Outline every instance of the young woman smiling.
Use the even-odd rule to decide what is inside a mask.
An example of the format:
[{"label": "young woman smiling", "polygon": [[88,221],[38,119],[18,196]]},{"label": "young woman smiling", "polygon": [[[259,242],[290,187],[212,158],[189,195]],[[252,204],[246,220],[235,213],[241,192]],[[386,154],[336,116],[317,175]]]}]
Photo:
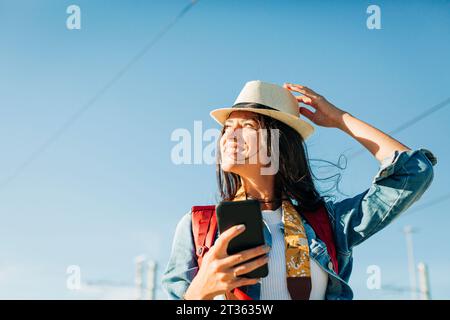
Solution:
[{"label": "young woman smiling", "polygon": [[[348,282],[352,268],[352,249],[385,227],[421,197],[433,180],[433,167],[438,161],[428,149],[413,150],[387,134],[330,103],[327,99],[305,86],[293,84],[276,85],[259,81],[251,81],[246,84],[232,107],[217,109],[211,112],[212,117],[223,126],[218,152],[217,175],[221,199],[231,201],[254,198],[260,201],[264,224],[265,246],[254,248],[231,256],[227,254],[228,242],[246,229],[242,226],[235,226],[215,236],[214,243],[204,255],[200,267],[197,258],[192,220],[192,211],[183,216],[176,229],[170,258],[163,276],[162,283],[171,299],[240,299],[236,293],[240,292],[249,299],[352,299],[353,295]],[[314,126],[302,119],[302,115],[318,126],[333,128],[344,132],[364,146],[380,163],[380,168],[369,187],[358,195],[337,202],[320,195],[315,186],[309,163],[305,141],[314,131]],[[240,276],[266,263],[269,267],[269,275],[261,279],[251,279]],[[271,155],[270,165],[260,160],[266,153]],[[271,174],[261,173],[270,166],[276,169]],[[298,104],[300,103],[313,107],[314,112]],[[275,148],[272,139],[276,132],[277,139]],[[266,135],[260,135],[261,129],[266,130]]]}]

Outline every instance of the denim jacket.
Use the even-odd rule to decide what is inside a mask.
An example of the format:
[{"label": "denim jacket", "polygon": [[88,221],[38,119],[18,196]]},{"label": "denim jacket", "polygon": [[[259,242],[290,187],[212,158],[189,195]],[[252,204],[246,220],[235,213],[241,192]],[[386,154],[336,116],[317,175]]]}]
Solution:
[{"label": "denim jacket", "polygon": [[[317,238],[311,226],[303,219],[310,249],[310,258],[315,260],[328,274],[328,281],[325,298],[329,300],[349,300],[353,298],[353,293],[348,283],[352,269],[352,249],[385,227],[418,200],[430,185],[434,176],[433,166],[437,163],[437,159],[427,148],[417,150],[395,151],[388,157],[383,160],[377,173],[368,189],[358,195],[339,201],[326,200],[325,202],[335,236],[335,241],[339,269],[338,274],[334,271],[329,254],[325,245],[321,240]],[[162,278],[162,284],[170,299],[181,299],[198,271],[198,265],[196,260],[195,247],[192,233],[191,212],[187,212],[181,219],[176,228],[171,250],[171,254]],[[261,282],[246,287],[246,291],[253,299],[259,300]],[[271,245],[271,236],[268,226],[264,223],[264,233],[266,244]],[[278,226],[283,229],[282,223]]]}]

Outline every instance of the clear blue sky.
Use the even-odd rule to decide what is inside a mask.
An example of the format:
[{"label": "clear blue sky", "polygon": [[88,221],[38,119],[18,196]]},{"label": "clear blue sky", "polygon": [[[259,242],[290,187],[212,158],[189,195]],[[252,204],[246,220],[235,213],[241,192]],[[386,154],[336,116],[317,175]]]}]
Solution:
[{"label": "clear blue sky", "polygon": [[[195,204],[213,204],[216,191],[214,165],[173,165],[169,154],[175,143],[170,140],[171,133],[178,128],[193,130],[194,120],[202,120],[204,129],[219,127],[209,116],[210,109],[231,104],[246,81],[257,79],[275,83],[291,82],[308,85],[341,108],[387,132],[450,96],[450,5],[448,1],[258,1],[202,0],[157,45],[144,56],[79,119],[0,191],[0,298],[102,298],[96,290],[76,292],[66,289],[66,266],[79,264],[83,281],[108,281],[133,285],[135,255],[144,254],[159,261],[159,277],[167,262],[176,222]],[[7,178],[78,109],[84,104],[184,7],[189,1],[2,1],[0,6],[0,180]],[[366,266],[377,264],[382,270],[382,286],[408,287],[406,244],[402,231],[405,224],[417,228],[414,238],[416,262],[424,261],[429,265],[433,298],[450,298],[450,256],[448,235],[450,200],[424,210],[405,214],[386,229],[355,249],[352,285],[357,299],[397,299],[410,297],[407,292],[366,289]],[[450,167],[448,146],[450,107],[446,107],[394,136],[412,149],[429,148],[438,158],[434,181],[417,206],[449,192]],[[317,128],[315,135],[307,142],[311,157],[336,162],[340,153],[358,150],[358,143],[337,129]],[[341,188],[349,196],[365,191],[378,169],[378,162],[368,152],[350,161],[343,173]],[[66,29],[66,7],[75,3],[81,7],[81,30]],[[368,30],[366,9],[372,3],[381,7],[382,30]],[[159,290],[158,298],[166,298]]]}]

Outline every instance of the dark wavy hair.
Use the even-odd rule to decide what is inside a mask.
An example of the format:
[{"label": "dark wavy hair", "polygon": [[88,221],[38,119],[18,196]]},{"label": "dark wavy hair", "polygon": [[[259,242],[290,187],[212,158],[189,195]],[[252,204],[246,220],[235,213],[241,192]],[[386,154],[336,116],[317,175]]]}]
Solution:
[{"label": "dark wavy hair", "polygon": [[[293,203],[297,210],[315,211],[321,206],[329,195],[325,195],[321,196],[314,183],[313,177],[316,180],[327,180],[331,178],[338,177],[336,184],[336,188],[342,175],[339,174],[323,179],[314,176],[310,167],[307,148],[303,138],[297,131],[282,122],[268,116],[256,113],[256,119],[261,129],[279,129],[279,168],[275,178],[275,196],[280,197],[283,193],[291,199],[296,200]],[[221,167],[220,139],[219,139],[217,155],[216,173],[219,190],[219,195],[221,200],[230,201],[235,197],[237,191],[241,186],[241,180],[239,175],[231,172],[225,172]],[[270,130],[267,130],[267,143],[269,156],[271,152],[271,143]],[[325,160],[318,160],[329,163],[342,169],[344,168]],[[221,135],[224,133],[224,128],[222,128]]]}]

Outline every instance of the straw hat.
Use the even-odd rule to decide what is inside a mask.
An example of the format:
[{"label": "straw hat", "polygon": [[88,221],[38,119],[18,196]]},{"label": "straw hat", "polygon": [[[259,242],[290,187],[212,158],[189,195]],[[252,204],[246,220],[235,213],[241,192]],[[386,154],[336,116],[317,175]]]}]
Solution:
[{"label": "straw hat", "polygon": [[287,89],[277,85],[257,80],[247,82],[232,106],[213,110],[209,113],[215,120],[223,126],[230,113],[238,110],[249,111],[269,116],[286,124],[294,129],[306,140],[315,130],[313,126],[300,117],[298,102],[292,93]]}]

